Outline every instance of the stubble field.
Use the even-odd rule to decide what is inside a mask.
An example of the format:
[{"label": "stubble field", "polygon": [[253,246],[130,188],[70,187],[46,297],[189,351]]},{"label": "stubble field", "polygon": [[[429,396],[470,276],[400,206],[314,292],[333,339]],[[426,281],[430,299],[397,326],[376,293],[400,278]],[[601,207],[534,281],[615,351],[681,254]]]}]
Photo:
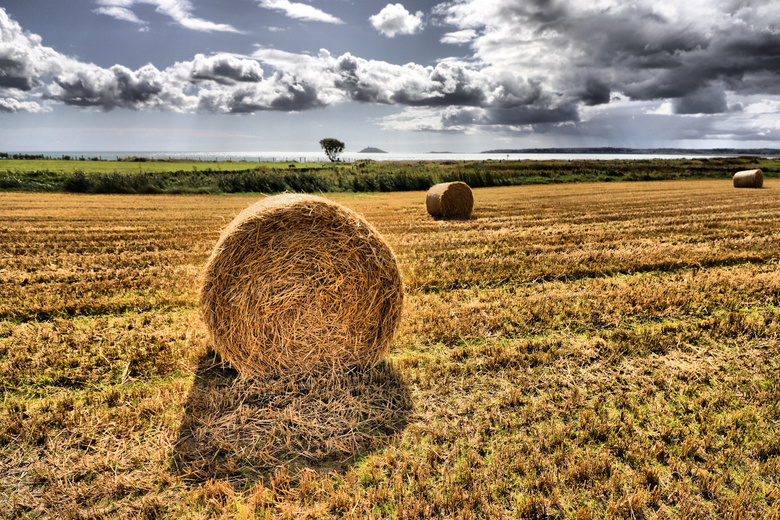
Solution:
[{"label": "stubble field", "polygon": [[329,196],[366,216],[385,236],[397,254],[407,288],[403,322],[388,361],[369,369],[300,380],[242,380],[211,351],[198,315],[198,274],[223,226],[259,196],[145,196],[0,193],[0,513],[15,518],[779,518],[780,505],[780,182],[770,178],[762,190],[735,190],[729,181],[674,181],[475,189],[475,213],[469,221],[436,221],[425,213],[423,192]]}]

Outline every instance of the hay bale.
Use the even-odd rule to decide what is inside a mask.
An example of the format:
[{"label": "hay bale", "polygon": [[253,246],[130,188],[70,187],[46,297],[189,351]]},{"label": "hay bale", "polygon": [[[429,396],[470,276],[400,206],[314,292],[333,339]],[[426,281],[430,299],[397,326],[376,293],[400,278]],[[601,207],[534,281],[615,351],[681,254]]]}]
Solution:
[{"label": "hay bale", "polygon": [[735,173],[733,179],[734,187],[739,188],[743,187],[754,188],[761,188],[763,185],[763,172],[759,169],[752,170],[746,170]]},{"label": "hay bale", "polygon": [[388,348],[400,320],[403,298],[403,287],[395,256],[380,234],[361,216],[348,208],[323,198],[305,195],[285,194],[263,199],[241,212],[222,233],[205,268],[200,296],[202,317],[210,333],[215,349],[245,377],[260,375],[300,375],[315,370],[371,364],[379,360]]},{"label": "hay bale", "polygon": [[428,213],[435,217],[459,219],[468,219],[471,215],[473,204],[473,195],[469,186],[463,182],[458,181],[454,182],[436,184],[428,190],[426,198],[426,205]]}]

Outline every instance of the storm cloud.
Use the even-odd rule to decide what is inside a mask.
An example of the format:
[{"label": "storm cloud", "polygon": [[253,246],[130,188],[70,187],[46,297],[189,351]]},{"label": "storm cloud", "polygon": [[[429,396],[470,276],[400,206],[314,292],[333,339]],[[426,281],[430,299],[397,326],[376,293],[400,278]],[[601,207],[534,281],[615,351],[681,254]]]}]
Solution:
[{"label": "storm cloud", "polygon": [[[435,11],[447,23],[464,30],[480,31],[470,45],[485,67],[524,71],[528,77],[536,77],[552,90],[590,105],[609,102],[611,92],[636,100],[680,99],[681,106],[687,106],[691,96],[700,96],[716,83],[733,92],[778,94],[778,81],[767,82],[768,74],[776,80],[780,71],[780,33],[775,29],[780,17],[778,3],[768,1],[738,2],[727,0],[680,2],[611,2],[578,3],[555,0],[536,0],[531,2],[463,0],[439,5]],[[719,111],[726,111],[726,106],[720,103]]]}]

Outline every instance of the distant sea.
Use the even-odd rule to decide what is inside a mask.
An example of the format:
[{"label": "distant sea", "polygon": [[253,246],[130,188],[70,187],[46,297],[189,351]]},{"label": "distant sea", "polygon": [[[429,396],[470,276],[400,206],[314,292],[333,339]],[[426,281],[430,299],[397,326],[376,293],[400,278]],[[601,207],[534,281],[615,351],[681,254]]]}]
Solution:
[{"label": "distant sea", "polygon": [[[744,155],[744,153],[713,152],[709,151],[698,152],[682,151],[677,152],[665,150],[661,152],[635,153],[582,153],[502,151],[475,153],[451,153],[443,152],[421,153],[373,153],[345,152],[339,156],[342,161],[353,162],[364,160],[387,161],[426,161],[463,160],[478,161],[491,160],[495,161],[506,160],[633,160],[665,158],[670,159],[679,159],[697,157],[718,157]],[[215,161],[280,162],[328,162],[326,155],[320,152],[141,152],[94,151],[90,152],[27,152],[31,154],[39,154],[56,159],[66,155],[73,159],[86,158],[98,158],[102,160],[112,160],[135,156],[150,159],[173,159]]]}]

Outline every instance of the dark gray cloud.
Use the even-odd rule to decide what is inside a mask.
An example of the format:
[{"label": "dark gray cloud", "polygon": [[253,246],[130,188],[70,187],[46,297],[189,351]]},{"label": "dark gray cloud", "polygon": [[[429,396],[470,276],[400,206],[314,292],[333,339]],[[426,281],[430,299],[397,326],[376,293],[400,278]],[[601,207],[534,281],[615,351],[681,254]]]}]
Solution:
[{"label": "dark gray cloud", "polygon": [[46,97],[70,105],[86,107],[96,107],[106,110],[117,108],[139,109],[144,108],[164,107],[163,103],[166,79],[160,71],[150,65],[136,71],[117,65],[105,70],[96,66],[83,65],[54,76],[54,85]]},{"label": "dark gray cloud", "polygon": [[539,24],[543,28],[547,25],[566,18],[569,16],[569,10],[566,2],[555,0],[529,0],[524,2],[497,2],[497,12],[499,16],[508,21],[521,23],[532,22]]},{"label": "dark gray cloud", "polygon": [[724,90],[714,86],[701,89],[674,100],[673,105],[675,114],[716,114],[728,111],[728,106]]},{"label": "dark gray cloud", "polygon": [[410,89],[403,89],[396,92],[390,98],[391,103],[406,106],[481,106],[487,103],[487,96],[484,90],[484,86],[473,81],[462,68],[442,68],[438,67],[430,71],[428,78],[431,87],[421,92]]},{"label": "dark gray cloud", "polygon": [[267,109],[271,110],[290,111],[303,111],[317,108],[321,108],[326,105],[318,96],[317,91],[313,86],[304,84],[297,83],[289,85],[286,91],[275,98],[269,103]]},{"label": "dark gray cloud", "polygon": [[[637,100],[683,98],[704,89],[713,82],[723,83],[726,89],[736,93],[758,93],[779,94],[778,80],[780,75],[780,35],[757,33],[748,35],[723,35],[718,39],[713,38],[705,45],[689,51],[677,49],[668,63],[658,64],[646,71],[637,72],[634,68],[611,67],[616,76],[614,88]],[[765,81],[771,77],[775,81]]]},{"label": "dark gray cloud", "polygon": [[676,68],[681,65],[684,57],[707,46],[709,42],[707,37],[694,28],[684,30],[641,7],[637,7],[629,11],[615,12],[608,16],[598,13],[590,13],[582,18],[568,19],[550,27],[561,34],[566,34],[570,40],[570,45],[581,50],[583,55],[575,62],[584,68],[633,71],[650,71],[658,69]]},{"label": "dark gray cloud", "polygon": [[486,110],[486,119],[480,124],[516,126],[549,124],[575,121],[579,120],[579,112],[576,106],[571,104],[566,104],[561,106],[551,107],[542,107],[522,106],[508,109],[498,108],[493,108]]},{"label": "dark gray cloud", "polygon": [[475,126],[505,126],[512,127],[534,125],[541,125],[577,121],[579,117],[578,108],[572,104],[555,107],[533,107],[523,106],[511,108],[465,109],[456,109],[448,112],[442,116],[442,125],[446,128]]},{"label": "dark gray cloud", "polygon": [[249,86],[239,88],[231,93],[228,100],[224,104],[220,104],[210,107],[210,111],[216,111],[237,114],[246,114],[271,110],[289,112],[310,110],[322,107],[326,105],[319,97],[316,89],[311,86],[296,82],[294,78],[284,77],[277,77],[270,80],[273,87],[271,92],[261,89],[256,89]]},{"label": "dark gray cloud", "polygon": [[608,82],[600,78],[592,77],[579,82],[579,88],[574,89],[573,93],[575,97],[580,100],[585,104],[591,106],[609,103],[611,96],[611,87]]},{"label": "dark gray cloud", "polygon": [[16,89],[24,91],[28,91],[41,84],[26,70],[26,64],[22,61],[9,57],[4,57],[0,56],[0,88]]},{"label": "dark gray cloud", "polygon": [[258,61],[225,54],[221,54],[213,56],[206,56],[199,54],[190,62],[180,65],[181,69],[180,73],[184,76],[188,76],[192,82],[205,81],[213,81],[223,85],[232,85],[238,82],[257,82],[263,80],[263,71]]}]

